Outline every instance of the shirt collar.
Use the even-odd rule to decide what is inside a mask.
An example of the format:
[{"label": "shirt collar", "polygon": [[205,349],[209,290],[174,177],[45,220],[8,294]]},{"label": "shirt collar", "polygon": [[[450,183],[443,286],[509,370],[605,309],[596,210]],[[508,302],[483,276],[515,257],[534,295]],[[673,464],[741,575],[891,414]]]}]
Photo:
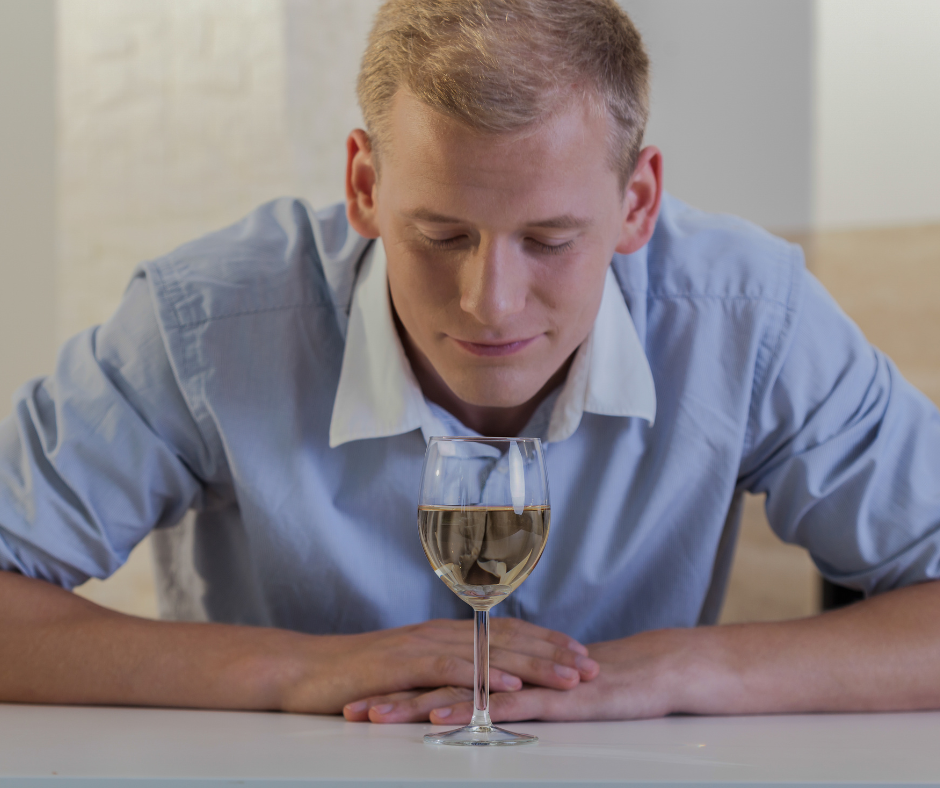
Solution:
[{"label": "shirt collar", "polygon": [[[379,238],[365,253],[354,289],[348,317],[344,355],[330,426],[330,448],[361,439],[388,437],[420,429],[426,441],[432,435],[447,434],[442,422],[430,408],[411,369],[395,327],[388,291],[384,245]],[[553,408],[546,437],[549,442],[563,441],[575,432],[585,411],[606,416],[642,418],[652,423],[655,417],[656,400],[653,376],[614,273],[608,267],[600,308],[591,334],[579,348]]]}]

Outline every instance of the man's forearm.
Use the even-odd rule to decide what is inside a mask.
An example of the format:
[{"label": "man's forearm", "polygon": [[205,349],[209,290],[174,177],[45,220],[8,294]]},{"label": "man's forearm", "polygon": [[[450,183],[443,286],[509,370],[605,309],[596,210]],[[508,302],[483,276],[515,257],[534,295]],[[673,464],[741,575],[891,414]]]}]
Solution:
[{"label": "man's forearm", "polygon": [[276,709],[282,706],[284,690],[295,678],[297,658],[304,652],[311,652],[311,637],[281,630],[226,625],[162,622],[136,618],[107,610],[53,585],[0,571],[0,700],[24,702],[174,706],[211,708]]},{"label": "man's forearm", "polygon": [[846,608],[795,621],[721,626],[688,631],[690,647],[687,651],[681,686],[675,686],[675,711],[712,714],[835,711],[877,711],[940,708],[940,582],[932,582],[889,592]]}]

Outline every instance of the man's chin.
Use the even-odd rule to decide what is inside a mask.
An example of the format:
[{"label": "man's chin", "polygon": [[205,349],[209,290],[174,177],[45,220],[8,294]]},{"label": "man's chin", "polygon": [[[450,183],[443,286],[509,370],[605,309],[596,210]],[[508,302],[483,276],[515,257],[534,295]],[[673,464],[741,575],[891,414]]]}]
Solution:
[{"label": "man's chin", "polygon": [[459,381],[445,381],[453,393],[462,401],[468,405],[480,408],[505,409],[519,407],[527,403],[539,392],[546,381],[537,382],[523,381],[461,380]]}]

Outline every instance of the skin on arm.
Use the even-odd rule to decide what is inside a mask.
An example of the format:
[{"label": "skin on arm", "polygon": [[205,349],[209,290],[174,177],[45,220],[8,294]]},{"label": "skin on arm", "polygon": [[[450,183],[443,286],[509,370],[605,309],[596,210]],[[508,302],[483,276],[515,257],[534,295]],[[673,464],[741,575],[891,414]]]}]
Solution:
[{"label": "skin on arm", "polygon": [[[432,621],[417,625],[362,634],[315,636],[279,629],[217,624],[164,622],[137,618],[108,610],[46,582],[0,571],[0,701],[34,703],[127,705],[336,713],[360,697],[446,684],[472,687],[471,621]],[[565,635],[518,622],[494,628],[493,686],[508,692],[533,681],[566,690],[597,674],[597,664],[585,659],[586,649]]]}]

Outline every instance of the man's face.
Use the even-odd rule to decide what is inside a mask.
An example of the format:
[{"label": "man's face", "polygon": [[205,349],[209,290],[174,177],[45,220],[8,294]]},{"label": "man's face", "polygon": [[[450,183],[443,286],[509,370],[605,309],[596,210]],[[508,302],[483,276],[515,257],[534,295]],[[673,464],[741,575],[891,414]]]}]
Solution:
[{"label": "man's face", "polygon": [[627,205],[608,159],[608,122],[578,103],[533,130],[513,135],[479,135],[444,117],[401,90],[393,105],[389,137],[382,152],[381,175],[373,192],[376,228],[386,248],[391,298],[412,356],[417,349],[455,396],[474,406],[513,408],[533,398],[587,336],[598,312],[607,267],[622,238]]}]

